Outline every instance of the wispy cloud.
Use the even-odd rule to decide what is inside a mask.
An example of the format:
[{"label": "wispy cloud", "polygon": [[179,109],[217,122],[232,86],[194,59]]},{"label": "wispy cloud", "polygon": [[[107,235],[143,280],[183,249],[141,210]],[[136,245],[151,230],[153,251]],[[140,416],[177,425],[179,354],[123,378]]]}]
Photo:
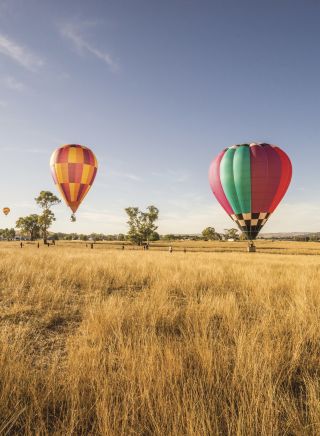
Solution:
[{"label": "wispy cloud", "polygon": [[26,86],[21,82],[17,80],[14,77],[10,76],[6,76],[2,81],[3,84],[8,88],[12,90],[19,91],[19,92],[25,90],[26,88]]},{"label": "wispy cloud", "polygon": [[36,71],[44,65],[44,61],[38,56],[33,53],[25,47],[21,45],[4,35],[0,34],[0,53],[10,58],[17,63],[27,69],[31,71]]},{"label": "wispy cloud", "polygon": [[87,40],[83,35],[83,28],[89,26],[85,23],[65,23],[60,26],[60,31],[63,37],[64,37],[71,41],[78,52],[82,53],[87,52],[94,56],[98,59],[107,64],[111,71],[115,72],[118,71],[119,67],[117,63],[108,52],[102,50],[98,48]]},{"label": "wispy cloud", "polygon": [[109,211],[103,210],[99,211],[91,209],[86,209],[78,213],[81,214],[81,217],[90,221],[98,223],[107,223],[110,225],[120,225],[125,226],[126,222],[126,218],[124,213],[121,214],[111,213]]},{"label": "wispy cloud", "polygon": [[[227,228],[235,227],[231,219],[218,204],[210,204],[197,202],[187,211],[183,205],[176,204],[171,210],[165,210],[160,213],[159,226],[159,232],[163,234],[166,233],[200,233],[206,226],[213,226],[218,232],[222,232]],[[265,233],[282,232],[314,232],[319,231],[319,224],[320,206],[316,204],[306,202],[300,203],[287,203],[283,202],[270,218],[261,231],[261,236]]]},{"label": "wispy cloud", "polygon": [[222,231],[223,228],[227,228],[232,222],[229,217],[223,215],[219,209],[219,206],[202,204],[189,209],[188,211],[183,208],[176,207],[175,210],[170,211],[165,211],[160,214],[159,225],[159,229],[160,233],[192,233],[190,234],[200,233],[205,227],[214,226],[218,231]]},{"label": "wispy cloud", "polygon": [[0,108],[5,108],[9,105],[8,104],[6,101],[2,100],[0,100]]},{"label": "wispy cloud", "polygon": [[40,154],[44,154],[48,155],[50,152],[49,150],[40,148],[31,147],[27,147],[23,148],[24,147],[19,147],[11,146],[13,147],[7,146],[0,147],[0,151],[3,152],[10,152],[14,153],[17,152],[21,153]]},{"label": "wispy cloud", "polygon": [[34,208],[34,202],[28,201],[20,201],[19,203],[17,202],[12,203],[11,206],[13,209],[30,208]]},{"label": "wispy cloud", "polygon": [[166,178],[166,179],[176,183],[183,183],[190,179],[190,176],[186,171],[177,169],[175,170],[169,169],[162,172],[152,172],[152,175],[157,177]]},{"label": "wispy cloud", "polygon": [[311,201],[307,201],[291,203],[283,201],[270,218],[264,227],[262,232],[293,232],[308,231],[312,232],[319,231],[319,225],[320,205]]},{"label": "wispy cloud", "polygon": [[134,181],[142,181],[142,179],[141,177],[134,174],[125,172],[117,171],[111,171],[110,174],[112,176],[119,177],[127,179]]}]

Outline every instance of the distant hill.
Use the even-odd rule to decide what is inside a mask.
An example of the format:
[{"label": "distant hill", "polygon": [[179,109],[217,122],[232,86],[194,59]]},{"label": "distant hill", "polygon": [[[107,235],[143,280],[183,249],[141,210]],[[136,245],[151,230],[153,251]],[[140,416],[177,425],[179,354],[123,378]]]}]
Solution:
[{"label": "distant hill", "polygon": [[275,233],[262,233],[258,236],[261,238],[266,238],[271,239],[273,238],[278,239],[283,238],[287,238],[306,237],[311,237],[309,236],[318,237],[320,240],[320,232],[279,232]]}]

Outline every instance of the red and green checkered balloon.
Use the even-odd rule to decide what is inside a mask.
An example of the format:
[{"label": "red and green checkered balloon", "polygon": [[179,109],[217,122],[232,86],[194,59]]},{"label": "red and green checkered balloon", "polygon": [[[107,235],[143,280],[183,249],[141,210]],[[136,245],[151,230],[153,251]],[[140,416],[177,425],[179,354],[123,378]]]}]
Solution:
[{"label": "red and green checkered balloon", "polygon": [[218,201],[225,210],[246,236],[248,240],[254,240],[287,191],[292,175],[292,166],[289,158],[286,153],[276,146],[264,143],[253,143],[232,146],[223,150],[212,162],[209,172],[209,179],[212,190]]}]

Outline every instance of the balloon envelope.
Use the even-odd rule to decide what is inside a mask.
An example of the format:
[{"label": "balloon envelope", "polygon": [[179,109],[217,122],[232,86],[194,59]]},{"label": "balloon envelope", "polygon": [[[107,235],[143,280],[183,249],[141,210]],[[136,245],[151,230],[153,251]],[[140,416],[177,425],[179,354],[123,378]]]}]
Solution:
[{"label": "balloon envelope", "polygon": [[55,150],[52,155],[50,161],[51,170],[54,181],[66,203],[71,209],[74,214],[93,184],[97,171],[98,165],[97,160],[93,152],[85,146],[74,144],[69,145],[65,145]]},{"label": "balloon envelope", "polygon": [[218,201],[225,210],[249,240],[255,239],[261,229],[286,193],[292,177],[292,167],[289,157],[279,147],[264,143],[252,143],[232,146],[223,150],[212,162],[209,172],[209,179],[212,190]]},{"label": "balloon envelope", "polygon": [[4,207],[3,209],[3,213],[6,215],[8,215],[10,212],[10,208],[8,207]]}]

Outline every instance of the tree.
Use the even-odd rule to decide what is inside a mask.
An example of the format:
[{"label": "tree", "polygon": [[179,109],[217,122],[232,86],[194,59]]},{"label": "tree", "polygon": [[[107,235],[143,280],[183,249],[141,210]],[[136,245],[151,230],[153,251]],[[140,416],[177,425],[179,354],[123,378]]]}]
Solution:
[{"label": "tree", "polygon": [[175,240],[176,238],[177,237],[173,234],[167,234],[163,236],[163,239],[166,240]]},{"label": "tree", "polygon": [[104,237],[104,235],[103,234],[93,233],[89,235],[89,238],[95,242],[99,241],[103,241]]},{"label": "tree", "polygon": [[40,207],[41,207],[43,211],[39,218],[39,222],[44,243],[47,244],[48,230],[55,219],[54,213],[51,211],[51,207],[60,203],[61,201],[53,194],[49,191],[41,191],[39,195],[35,200]]},{"label": "tree", "polygon": [[32,241],[40,237],[40,225],[39,220],[40,216],[36,214],[31,214],[31,215],[24,217],[20,217],[16,222],[16,227],[20,230],[22,234],[28,234],[28,235]]},{"label": "tree", "polygon": [[2,239],[5,239],[9,241],[9,240],[13,240],[15,237],[15,231],[12,227],[11,229],[7,228],[6,229],[2,229],[0,232],[0,235]]},{"label": "tree", "polygon": [[226,240],[230,239],[239,240],[239,230],[234,228],[230,228],[232,229],[224,229],[225,233],[225,238]]},{"label": "tree", "polygon": [[204,239],[209,240],[220,240],[221,238],[219,234],[217,233],[213,227],[207,227],[202,231],[202,235]]},{"label": "tree", "polygon": [[10,228],[6,228],[4,229],[0,229],[0,239],[13,240],[15,238],[15,234],[16,234],[14,229],[13,228],[9,229]]},{"label": "tree", "polygon": [[153,232],[150,237],[149,240],[152,241],[158,241],[160,240],[160,236],[158,232]]},{"label": "tree", "polygon": [[47,242],[48,234],[48,230],[51,225],[55,219],[54,213],[50,210],[49,211],[48,209],[43,211],[43,212],[39,217],[38,223],[39,221],[39,223],[44,244],[48,243]]},{"label": "tree", "polygon": [[13,228],[12,228],[10,229],[9,230],[9,236],[12,241],[15,237],[16,235],[15,229]]},{"label": "tree", "polygon": [[137,244],[140,245],[145,241],[149,241],[152,235],[157,229],[155,223],[158,219],[159,211],[156,207],[151,205],[147,207],[147,211],[145,212],[140,211],[138,207],[129,207],[125,209],[126,212],[129,218],[127,222],[129,226],[128,239]]}]

